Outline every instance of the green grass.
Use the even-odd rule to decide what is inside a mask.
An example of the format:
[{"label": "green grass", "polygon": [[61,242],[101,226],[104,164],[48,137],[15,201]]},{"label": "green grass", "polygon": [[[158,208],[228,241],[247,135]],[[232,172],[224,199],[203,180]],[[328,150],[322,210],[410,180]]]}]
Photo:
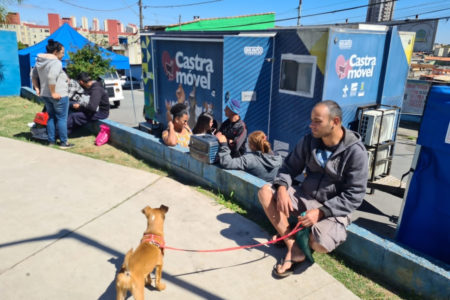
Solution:
[{"label": "green grass", "polygon": [[[387,285],[382,284],[383,280],[366,273],[361,267],[350,264],[334,254],[326,254],[314,253],[314,258],[317,264],[342,283],[355,294],[363,299],[400,299],[400,296],[406,298],[410,299],[415,297],[405,293],[396,291]],[[31,140],[30,130],[26,123],[32,122],[36,113],[41,111],[43,106],[19,97],[9,97],[5,98],[0,98],[0,136],[18,139],[24,141],[37,143]],[[161,170],[142,160],[137,159],[132,155],[110,145],[106,144],[100,147],[94,145],[95,137],[88,132],[82,130],[79,134],[70,137],[70,141],[75,144],[75,147],[69,150],[64,150],[98,159],[158,174],[164,176],[168,176],[167,172]],[[231,195],[225,195],[199,187],[193,187],[198,191],[212,198],[221,205],[252,220],[269,232],[274,232],[273,228],[267,220],[263,220],[242,208],[234,198],[233,192]]]},{"label": "green grass", "polygon": [[[19,97],[8,97],[4,98],[0,98],[0,136],[15,138],[23,141],[39,143],[31,140],[30,128],[26,125],[33,121],[36,113],[42,111],[43,105],[35,103]],[[95,137],[91,133],[85,130],[81,129],[73,136],[69,137],[71,143],[75,143],[75,147],[65,151],[81,154],[93,158],[130,167],[135,168],[165,176],[167,176],[167,172],[154,167],[142,160],[136,158],[132,155],[107,144],[100,147],[94,145]]]}]

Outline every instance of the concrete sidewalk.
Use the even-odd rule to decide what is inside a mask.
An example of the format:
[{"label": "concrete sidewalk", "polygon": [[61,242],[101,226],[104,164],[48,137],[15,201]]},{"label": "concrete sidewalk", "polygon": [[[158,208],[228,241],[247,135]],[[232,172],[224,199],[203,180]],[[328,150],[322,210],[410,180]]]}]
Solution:
[{"label": "concrete sidewalk", "polygon": [[[4,138],[0,138],[0,290],[2,299],[115,299],[115,275],[123,260],[124,253],[137,246],[146,225],[145,217],[140,211],[146,204],[156,208],[163,204],[169,206],[165,227],[166,242],[169,246],[190,249],[212,249],[252,244],[266,241],[269,235],[250,221],[217,204],[214,200],[172,179],[134,169],[112,164],[44,146]],[[305,264],[297,273],[283,280],[277,280],[272,277],[271,270],[277,259],[283,257],[283,252],[273,246],[218,253],[197,253],[166,250],[163,273],[163,280],[168,286],[162,293],[147,287],[146,299],[274,299],[357,299],[353,294],[316,264],[312,265]]]}]

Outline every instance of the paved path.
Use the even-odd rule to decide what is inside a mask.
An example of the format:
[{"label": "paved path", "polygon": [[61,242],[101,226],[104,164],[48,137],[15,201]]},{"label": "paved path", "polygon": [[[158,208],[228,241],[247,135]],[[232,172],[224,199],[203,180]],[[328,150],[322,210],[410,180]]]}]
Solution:
[{"label": "paved path", "polygon": [[[217,204],[214,200],[170,178],[85,157],[57,149],[0,137],[0,299],[115,299],[115,275],[127,251],[138,244],[146,225],[145,216],[139,211],[147,205],[158,208],[162,203],[170,207],[166,217],[166,242],[169,246],[191,249],[211,249],[251,244],[266,241],[269,235],[250,221]],[[347,299],[358,299],[351,292],[317,265],[305,265],[298,273],[279,281],[272,277],[271,268],[283,253],[274,246],[220,253],[197,253],[166,251],[162,280],[168,285],[165,291],[159,292],[147,287],[146,299]]]}]

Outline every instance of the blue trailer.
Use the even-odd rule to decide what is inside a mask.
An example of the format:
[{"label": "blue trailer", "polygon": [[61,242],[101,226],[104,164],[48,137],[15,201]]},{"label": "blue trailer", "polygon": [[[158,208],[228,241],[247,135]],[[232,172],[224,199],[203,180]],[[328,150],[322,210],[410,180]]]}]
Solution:
[{"label": "blue trailer", "polygon": [[320,101],[331,99],[339,103],[343,110],[343,123],[345,127],[357,128],[357,107],[376,104],[401,107],[414,39],[414,34],[397,32],[396,27],[356,25],[345,27],[314,27],[280,28],[261,31],[229,32],[146,32],[141,36],[146,117],[166,124],[166,110],[176,102],[184,102],[188,105],[192,125],[201,112],[210,111],[219,123],[225,121],[224,108],[229,99],[241,100],[241,116],[247,125],[248,131],[263,130],[268,136],[275,149],[290,151],[302,136],[309,132],[310,113],[313,106]]}]

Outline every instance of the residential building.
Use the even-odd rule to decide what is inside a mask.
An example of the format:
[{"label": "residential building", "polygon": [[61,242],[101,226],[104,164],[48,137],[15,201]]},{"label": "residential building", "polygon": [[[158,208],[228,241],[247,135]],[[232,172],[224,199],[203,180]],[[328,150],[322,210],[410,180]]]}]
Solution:
[{"label": "residential building", "polygon": [[77,26],[76,17],[72,16],[70,17],[71,21],[71,26],[74,28],[78,27]]},{"label": "residential building", "polygon": [[376,23],[386,21],[391,21],[393,17],[395,1],[390,1],[390,2],[378,0],[369,0],[369,5],[367,11],[366,18],[366,22],[371,23]]},{"label": "residential building", "polygon": [[92,26],[91,30],[94,31],[99,31],[100,29],[100,24],[98,19],[97,18],[93,18],[92,22]]},{"label": "residential building", "polygon": [[62,24],[62,22],[59,16],[59,14],[51,13],[49,13],[48,16],[48,24],[50,28],[50,34],[51,34],[59,28]]},{"label": "residential building", "polygon": [[85,16],[81,18],[81,27],[77,27],[76,17],[65,17],[61,18],[58,14],[48,13],[48,25],[38,25],[29,23],[21,22],[19,13],[8,13],[6,20],[6,24],[0,24],[0,30],[6,30],[15,31],[17,36],[17,40],[26,45],[31,46],[41,41],[49,36],[63,24],[67,23],[85,37],[96,44],[102,47],[109,48],[117,53],[129,56],[130,64],[141,64],[141,52],[139,35],[139,31],[136,25],[132,24],[128,24],[125,29],[119,20],[104,20],[104,30],[99,29],[99,21],[96,17],[92,21],[92,27],[89,31],[88,24],[88,20]]},{"label": "residential building", "polygon": [[88,18],[87,20],[87,18],[83,16],[82,19],[82,23],[81,28],[85,30],[89,30]]},{"label": "residential building", "polygon": [[433,51],[434,56],[441,57],[449,57],[450,55],[450,45],[436,45]]},{"label": "residential building", "polygon": [[40,42],[41,41],[49,36],[50,36],[50,30],[49,26],[38,25],[26,23],[23,23],[23,26],[21,26],[22,42],[23,44],[28,45],[33,45]]},{"label": "residential building", "polygon": [[133,34],[138,32],[138,27],[134,24],[128,24],[125,29],[125,32],[128,33],[133,33]]},{"label": "residential building", "polygon": [[28,23],[21,23],[20,17],[19,13],[11,13],[7,15],[6,24],[0,25],[0,30],[7,30],[16,32],[17,40],[26,45],[33,45],[39,42],[44,39],[50,35],[50,30],[49,26],[39,25]]}]

